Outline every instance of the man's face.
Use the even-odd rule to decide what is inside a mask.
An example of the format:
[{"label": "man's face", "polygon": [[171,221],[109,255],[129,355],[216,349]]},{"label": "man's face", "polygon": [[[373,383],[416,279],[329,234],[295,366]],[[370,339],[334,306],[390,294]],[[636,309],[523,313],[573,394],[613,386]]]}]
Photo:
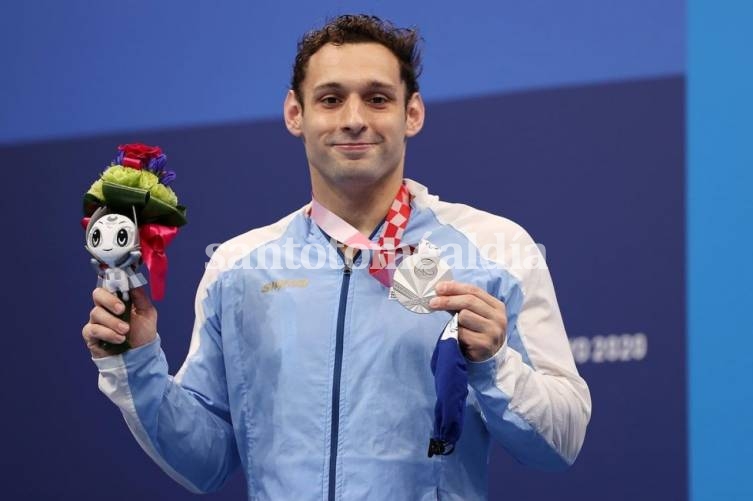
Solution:
[{"label": "man's face", "polygon": [[291,133],[303,138],[313,183],[324,182],[333,187],[349,183],[370,184],[392,176],[402,177],[405,149],[405,139],[419,132],[423,123],[424,109],[420,96],[416,93],[410,98],[406,107],[406,87],[401,79],[398,60],[386,47],[376,43],[360,43],[339,45],[326,44],[309,59],[306,76],[301,86],[303,107],[291,90],[285,102],[285,121]]}]

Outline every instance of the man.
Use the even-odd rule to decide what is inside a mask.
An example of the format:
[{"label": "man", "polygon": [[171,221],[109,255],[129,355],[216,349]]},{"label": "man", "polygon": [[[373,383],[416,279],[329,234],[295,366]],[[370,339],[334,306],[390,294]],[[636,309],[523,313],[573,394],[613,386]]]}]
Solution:
[{"label": "man", "polygon": [[[249,499],[485,499],[488,450],[491,437],[522,462],[545,469],[562,469],[574,461],[580,449],[590,415],[590,395],[574,365],[549,275],[541,259],[523,263],[513,244],[535,249],[529,235],[512,222],[468,207],[440,202],[417,183],[403,180],[406,140],[421,131],[425,111],[416,80],[419,64],[416,34],[368,16],[342,16],[300,41],[290,90],[283,105],[286,128],[303,141],[309,165],[314,202],[268,227],[253,230],[222,245],[213,256],[197,292],[195,326],[188,358],[174,379],[169,376],[156,332],[156,312],[143,290],[134,290],[130,328],[115,317],[124,305],[101,288],[93,292],[95,306],[82,333],[100,371],[100,387],[121,409],[130,428],[144,450],[174,479],[195,492],[217,489],[240,462],[246,472]],[[388,297],[383,274],[396,257],[385,242],[403,221],[392,216],[395,208],[409,210],[407,225],[396,230],[403,243],[413,246],[427,234],[435,246],[465,249],[453,264],[454,281],[439,284],[431,308],[459,313],[459,342],[467,361],[468,387],[463,434],[451,455],[427,458],[426,445],[432,426],[435,391],[430,366],[431,353],[450,315],[442,311],[419,316]],[[310,269],[308,250],[319,248],[338,266]],[[284,267],[266,265],[268,251],[289,244]],[[121,343],[126,333],[133,349],[112,357],[99,342]],[[384,249],[365,251],[350,242],[368,235]],[[349,238],[337,238],[344,227]],[[492,245],[502,239],[509,247]]]}]

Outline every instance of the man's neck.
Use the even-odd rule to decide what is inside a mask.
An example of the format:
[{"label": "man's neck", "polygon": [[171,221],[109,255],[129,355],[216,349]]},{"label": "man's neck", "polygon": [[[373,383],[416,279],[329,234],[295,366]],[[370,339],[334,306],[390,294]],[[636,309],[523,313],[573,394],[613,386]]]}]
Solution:
[{"label": "man's neck", "polygon": [[377,184],[360,184],[356,182],[334,186],[312,176],[312,188],[314,197],[319,203],[351,225],[364,235],[369,236],[385,217],[402,183],[402,174],[385,179]]}]

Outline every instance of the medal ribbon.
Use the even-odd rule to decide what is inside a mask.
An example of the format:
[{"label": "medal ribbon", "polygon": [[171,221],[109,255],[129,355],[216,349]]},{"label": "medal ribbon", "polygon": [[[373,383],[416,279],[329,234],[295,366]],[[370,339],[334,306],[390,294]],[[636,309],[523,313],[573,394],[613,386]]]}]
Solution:
[{"label": "medal ribbon", "polygon": [[312,198],[310,217],[324,232],[339,242],[353,248],[373,251],[369,274],[388,288],[392,282],[392,269],[411,213],[410,200],[410,195],[404,183],[400,188],[388,211],[382,232],[377,243],[373,242],[355,228]]}]

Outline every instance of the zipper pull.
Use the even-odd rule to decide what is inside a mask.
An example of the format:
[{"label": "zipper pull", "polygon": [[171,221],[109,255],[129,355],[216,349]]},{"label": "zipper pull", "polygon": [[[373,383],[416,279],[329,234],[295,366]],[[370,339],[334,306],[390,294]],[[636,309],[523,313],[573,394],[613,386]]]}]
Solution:
[{"label": "zipper pull", "polygon": [[344,270],[343,270],[345,275],[351,275],[352,269],[354,262],[354,255],[348,252],[352,249],[346,249],[343,254]]}]

